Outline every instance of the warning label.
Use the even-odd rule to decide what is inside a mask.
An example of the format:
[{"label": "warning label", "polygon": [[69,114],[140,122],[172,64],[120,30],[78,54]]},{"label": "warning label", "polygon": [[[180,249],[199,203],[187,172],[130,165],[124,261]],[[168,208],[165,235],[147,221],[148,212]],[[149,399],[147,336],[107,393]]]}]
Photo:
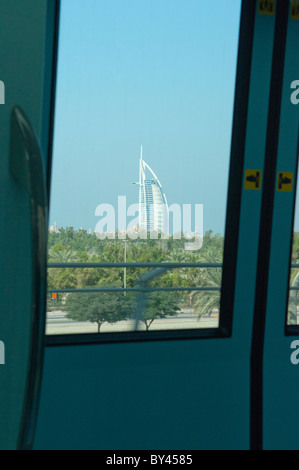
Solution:
[{"label": "warning label", "polygon": [[290,15],[292,19],[299,19],[299,1],[297,0],[292,0],[291,3],[291,8]]},{"label": "warning label", "polygon": [[248,170],[245,170],[245,182],[244,187],[245,189],[254,190],[259,190],[261,186],[261,170],[250,169],[246,169]]},{"label": "warning label", "polygon": [[291,172],[279,172],[278,175],[277,186],[277,190],[279,191],[283,191],[288,192],[292,191],[293,183],[293,173]]},{"label": "warning label", "polygon": [[259,0],[258,3],[258,13],[262,14],[273,15],[274,15],[275,9],[275,0]]}]

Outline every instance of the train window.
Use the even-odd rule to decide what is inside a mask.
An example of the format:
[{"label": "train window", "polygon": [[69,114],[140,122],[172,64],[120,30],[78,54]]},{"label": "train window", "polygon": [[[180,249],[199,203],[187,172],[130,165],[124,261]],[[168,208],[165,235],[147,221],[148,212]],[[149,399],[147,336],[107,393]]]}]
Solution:
[{"label": "train window", "polygon": [[84,333],[117,333],[138,330],[143,332],[216,329],[219,325],[223,248],[239,31],[241,0],[229,0],[213,4],[204,0],[110,0],[62,0],[61,4],[56,101],[48,247],[48,264],[47,334],[52,335]]},{"label": "train window", "polygon": [[[288,327],[295,325],[299,325],[299,261],[299,205],[298,182],[298,174],[297,176],[297,191],[296,196],[294,218],[293,235],[291,251],[290,287],[289,292],[288,307],[287,312],[286,323]],[[288,175],[281,175],[286,177]]]}]

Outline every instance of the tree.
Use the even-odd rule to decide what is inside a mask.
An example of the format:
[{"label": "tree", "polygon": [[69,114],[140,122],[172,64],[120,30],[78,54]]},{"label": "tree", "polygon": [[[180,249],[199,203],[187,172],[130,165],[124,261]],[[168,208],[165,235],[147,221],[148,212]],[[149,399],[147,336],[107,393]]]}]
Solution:
[{"label": "tree", "polygon": [[[124,320],[132,316],[133,308],[133,300],[131,295],[123,296],[122,292],[98,292],[94,293],[74,293],[68,295],[65,308],[67,312],[66,318],[81,321],[87,321],[93,323],[97,323],[98,327],[98,333],[100,333],[101,325],[106,322],[112,324],[118,321]],[[112,288],[116,286],[108,286]]]},{"label": "tree", "polygon": [[[220,305],[220,290],[206,290],[202,291],[193,291],[192,295],[194,299],[194,312],[198,314],[198,319],[199,319],[206,314],[210,315],[214,309],[219,309]],[[217,268],[209,268],[206,273],[203,277],[204,281],[204,287],[221,287],[221,280],[222,276],[221,269]]]},{"label": "tree", "polygon": [[175,292],[159,291],[154,291],[149,293],[146,301],[146,306],[144,311],[142,315],[141,321],[145,324],[147,332],[155,319],[164,318],[168,316],[175,316],[180,309],[178,305],[178,296]]},{"label": "tree", "polygon": [[64,247],[61,243],[55,245],[49,249],[48,254],[49,262],[53,262],[66,263],[74,261],[78,261],[78,256],[77,252],[69,248]]},{"label": "tree", "polygon": [[[198,320],[205,314],[211,314],[214,309],[219,309],[220,305],[220,290],[205,290],[203,291],[193,291],[191,294],[194,300],[193,307],[194,305],[194,312],[198,314]],[[201,268],[198,274],[198,281],[196,285],[206,287],[221,287],[222,273],[222,268]],[[211,263],[218,263],[222,261],[222,251],[218,245],[209,245],[206,249],[200,256],[199,260],[202,262]]]},{"label": "tree", "polygon": [[77,277],[73,269],[54,268],[56,269],[49,269],[47,279],[49,289],[62,289],[77,288]]},{"label": "tree", "polygon": [[[49,251],[48,256],[49,262],[119,262],[124,262],[124,244],[122,239],[111,240],[107,239],[99,240],[94,233],[87,233],[84,229],[76,230],[72,227],[60,227],[58,232],[50,232],[48,240]],[[209,230],[205,234],[202,248],[198,251],[186,252],[184,248],[185,238],[176,239],[171,236],[165,241],[164,247],[160,245],[161,240],[142,239],[128,240],[127,249],[127,262],[198,262],[202,261],[217,262],[222,262],[223,237]],[[72,269],[68,268],[49,268],[48,287],[53,289],[64,288],[100,287],[104,285],[118,285],[122,288],[124,281],[124,268],[82,268]],[[178,294],[179,299],[189,301],[190,292],[194,286],[214,286],[221,281],[220,271],[214,268],[178,268],[169,270],[151,284],[160,287],[168,287],[179,286],[190,287],[190,291]],[[208,303],[212,303],[213,297],[219,300],[219,292],[210,292],[193,292],[197,312],[201,315],[202,309],[209,312]],[[126,268],[126,287],[133,287],[141,276],[148,268]],[[299,234],[294,233],[294,253],[299,253]],[[213,281],[215,275],[219,277]],[[213,308],[218,306],[217,301]]]},{"label": "tree", "polygon": [[186,262],[187,255],[183,248],[178,248],[176,247],[168,253],[166,257],[167,262],[177,262],[179,263]]}]

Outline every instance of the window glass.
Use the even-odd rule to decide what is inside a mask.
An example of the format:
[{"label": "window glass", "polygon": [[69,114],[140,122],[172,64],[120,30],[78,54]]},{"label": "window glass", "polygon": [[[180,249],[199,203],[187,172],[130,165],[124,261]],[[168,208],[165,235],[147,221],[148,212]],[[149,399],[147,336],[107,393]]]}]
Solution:
[{"label": "window glass", "polygon": [[299,289],[299,205],[298,182],[298,174],[297,176],[297,189],[295,205],[295,211],[293,233],[292,247],[291,260],[290,283],[289,298],[287,314],[287,325],[299,325],[299,295],[298,297]]},{"label": "window glass", "polygon": [[[151,330],[218,328],[227,189],[241,1],[229,0],[214,3],[198,0],[61,0],[61,9],[53,159],[50,206],[47,334],[127,331],[132,329]],[[176,267],[170,263],[189,263]],[[142,297],[145,288],[152,289]]]}]

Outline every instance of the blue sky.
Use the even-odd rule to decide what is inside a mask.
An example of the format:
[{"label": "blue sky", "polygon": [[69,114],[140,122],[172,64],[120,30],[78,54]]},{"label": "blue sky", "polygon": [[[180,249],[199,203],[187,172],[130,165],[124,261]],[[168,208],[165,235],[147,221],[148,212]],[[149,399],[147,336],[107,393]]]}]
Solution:
[{"label": "blue sky", "polygon": [[224,231],[226,199],[240,11],[240,0],[211,1],[195,0],[62,0],[59,48],[50,223],[58,222],[58,226],[74,226],[94,229],[99,219],[95,215],[95,208],[102,203],[117,205],[118,196],[126,195],[128,204],[138,203],[138,186],[131,184],[138,180],[139,147],[143,145],[143,157],[160,179],[169,204],[204,204],[204,231],[211,229],[216,233]]}]

